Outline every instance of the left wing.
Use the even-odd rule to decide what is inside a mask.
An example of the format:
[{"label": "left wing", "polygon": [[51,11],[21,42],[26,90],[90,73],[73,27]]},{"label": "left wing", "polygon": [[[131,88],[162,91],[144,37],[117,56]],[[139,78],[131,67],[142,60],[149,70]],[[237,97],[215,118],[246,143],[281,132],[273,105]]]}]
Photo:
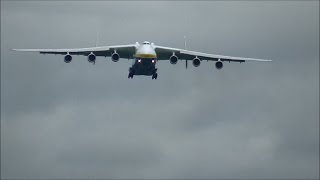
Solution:
[{"label": "left wing", "polygon": [[193,51],[186,50],[182,49],[173,48],[160,46],[155,46],[155,50],[157,54],[158,58],[158,60],[169,60],[173,53],[181,60],[192,60],[196,57],[197,57],[202,60],[219,61],[239,62],[252,61],[271,61],[273,60],[261,59],[250,58],[240,57],[236,57],[220,55],[210,54]]},{"label": "left wing", "polygon": [[129,45],[120,45],[112,46],[92,47],[87,48],[67,49],[12,49],[13,51],[32,52],[37,52],[41,54],[59,54],[64,55],[68,54],[73,55],[82,55],[87,56],[91,53],[93,53],[97,56],[103,56],[108,57],[106,56],[111,56],[112,53],[116,51],[120,56],[122,58],[132,58],[135,52],[135,48],[136,46],[135,44],[131,44]]}]

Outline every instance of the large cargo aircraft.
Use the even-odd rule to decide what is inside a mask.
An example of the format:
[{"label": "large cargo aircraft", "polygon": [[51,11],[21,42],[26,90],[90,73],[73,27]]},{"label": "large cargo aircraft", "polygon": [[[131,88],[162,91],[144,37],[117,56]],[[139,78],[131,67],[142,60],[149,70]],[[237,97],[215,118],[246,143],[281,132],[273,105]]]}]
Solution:
[{"label": "large cargo aircraft", "polygon": [[155,66],[158,61],[163,60],[169,60],[171,64],[176,64],[180,60],[185,60],[186,64],[186,69],[188,65],[188,61],[192,61],[193,66],[197,67],[200,66],[202,60],[213,61],[215,62],[215,66],[218,70],[223,68],[223,62],[234,62],[257,61],[271,61],[273,60],[238,57],[210,54],[187,50],[185,42],[185,49],[181,49],[161,46],[156,45],[147,41],[146,41],[141,44],[137,42],[135,44],[123,45],[106,46],[96,47],[82,48],[72,49],[11,49],[15,51],[32,52],[38,52],[42,54],[59,54],[64,55],[64,62],[69,63],[72,61],[72,55],[80,55],[87,56],[88,61],[94,64],[97,56],[111,57],[112,61],[117,62],[121,58],[130,59],[134,59],[133,63],[129,70],[128,78],[132,78],[137,75],[152,76],[152,79],[157,79],[158,75],[156,66]]}]

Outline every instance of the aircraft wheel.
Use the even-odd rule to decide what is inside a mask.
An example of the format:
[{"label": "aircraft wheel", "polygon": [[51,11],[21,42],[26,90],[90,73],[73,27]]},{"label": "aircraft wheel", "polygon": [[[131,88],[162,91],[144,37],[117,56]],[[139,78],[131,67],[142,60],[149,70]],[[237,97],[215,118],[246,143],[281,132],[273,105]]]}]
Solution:
[{"label": "aircraft wheel", "polygon": [[157,73],[156,73],[152,75],[152,79],[157,79]]},{"label": "aircraft wheel", "polygon": [[127,77],[132,79],[133,78],[133,74],[131,73],[130,73],[127,75],[129,76]]}]

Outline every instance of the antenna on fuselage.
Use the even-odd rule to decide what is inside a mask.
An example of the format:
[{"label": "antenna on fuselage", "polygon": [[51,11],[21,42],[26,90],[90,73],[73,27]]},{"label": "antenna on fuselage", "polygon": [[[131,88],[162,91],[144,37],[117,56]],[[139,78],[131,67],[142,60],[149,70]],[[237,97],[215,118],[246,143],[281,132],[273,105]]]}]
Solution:
[{"label": "antenna on fuselage", "polygon": [[[187,50],[187,40],[185,35],[184,37],[184,42],[185,50]],[[186,70],[188,66],[188,60],[187,59],[185,60],[186,64]]]},{"label": "antenna on fuselage", "polygon": [[184,36],[184,42],[185,50],[187,50],[187,43],[186,36]]}]

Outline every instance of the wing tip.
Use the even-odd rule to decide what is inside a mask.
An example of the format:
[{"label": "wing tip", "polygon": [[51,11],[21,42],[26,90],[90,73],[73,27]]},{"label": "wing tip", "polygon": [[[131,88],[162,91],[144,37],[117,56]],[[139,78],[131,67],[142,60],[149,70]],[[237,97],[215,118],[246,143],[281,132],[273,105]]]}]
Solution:
[{"label": "wing tip", "polygon": [[9,50],[13,51],[28,51],[25,49],[17,49],[12,48],[12,49]]},{"label": "wing tip", "polygon": [[[263,62],[272,62],[274,60],[268,59],[251,59],[251,60]],[[249,59],[248,58],[248,60],[249,60]]]}]

